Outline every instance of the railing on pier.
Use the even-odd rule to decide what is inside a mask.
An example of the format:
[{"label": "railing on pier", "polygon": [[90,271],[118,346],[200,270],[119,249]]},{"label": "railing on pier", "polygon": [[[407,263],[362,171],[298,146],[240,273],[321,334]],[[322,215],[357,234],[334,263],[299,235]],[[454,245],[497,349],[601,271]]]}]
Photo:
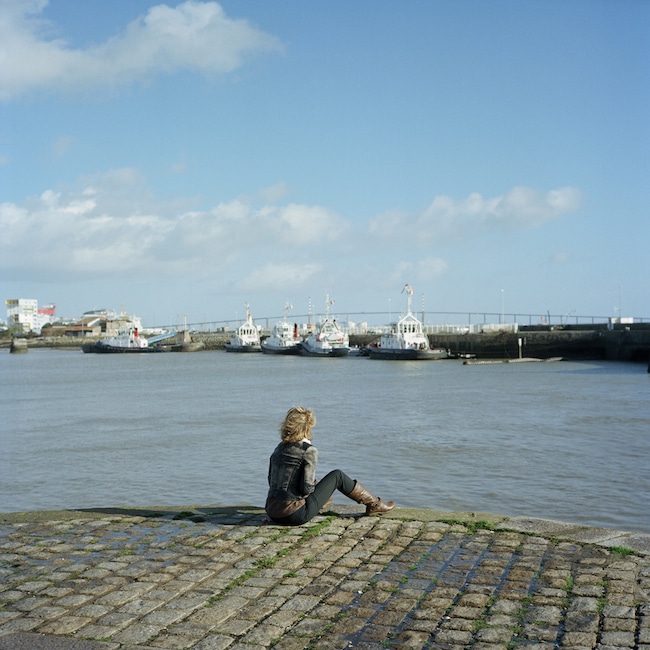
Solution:
[{"label": "railing on pier", "polygon": [[[636,317],[625,319],[602,316],[539,314],[472,312],[438,312],[426,311],[414,314],[423,322],[425,332],[429,334],[444,333],[477,333],[491,331],[503,331],[516,332],[519,328],[536,326],[554,328],[560,327],[591,326],[599,328],[615,325],[626,325],[628,321],[634,324],[650,323],[650,318]],[[341,313],[337,319],[341,327],[351,334],[384,333],[401,315],[385,311],[383,312],[351,312]],[[158,327],[204,332],[231,332],[241,324],[242,320],[233,319],[209,321],[186,322],[184,317],[178,317],[176,323]],[[300,314],[289,317],[291,321],[299,324],[300,329],[306,331],[308,324],[317,324],[324,314]],[[256,324],[262,327],[263,331],[269,331],[275,322],[282,320],[282,315],[254,318]]]}]

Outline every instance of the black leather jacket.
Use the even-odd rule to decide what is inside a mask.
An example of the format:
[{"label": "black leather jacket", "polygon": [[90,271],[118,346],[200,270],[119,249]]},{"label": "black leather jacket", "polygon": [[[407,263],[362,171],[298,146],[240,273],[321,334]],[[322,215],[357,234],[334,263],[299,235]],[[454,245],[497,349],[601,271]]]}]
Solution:
[{"label": "black leather jacket", "polygon": [[316,468],[318,457],[318,451],[314,446],[306,442],[298,443],[280,443],[275,449],[270,458],[268,474],[269,489],[268,498],[290,501],[304,499],[314,491]]}]

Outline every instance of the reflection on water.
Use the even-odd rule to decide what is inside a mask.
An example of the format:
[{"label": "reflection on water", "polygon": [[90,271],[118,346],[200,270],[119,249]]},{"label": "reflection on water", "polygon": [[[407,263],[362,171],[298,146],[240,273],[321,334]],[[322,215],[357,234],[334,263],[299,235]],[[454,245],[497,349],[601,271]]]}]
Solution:
[{"label": "reflection on water", "polygon": [[314,441],[319,449],[319,475],[338,466],[381,495],[403,506],[535,516],[650,532],[650,481],[647,469],[650,428],[650,378],[642,365],[597,362],[464,366],[459,362],[385,362],[362,358],[322,359],[213,352],[159,355],[85,355],[77,351],[32,350],[26,355],[0,354],[1,404],[4,424],[0,438],[0,511],[101,506],[264,503],[268,457],[278,439],[278,428],[287,408],[298,403],[314,408],[318,419]]}]

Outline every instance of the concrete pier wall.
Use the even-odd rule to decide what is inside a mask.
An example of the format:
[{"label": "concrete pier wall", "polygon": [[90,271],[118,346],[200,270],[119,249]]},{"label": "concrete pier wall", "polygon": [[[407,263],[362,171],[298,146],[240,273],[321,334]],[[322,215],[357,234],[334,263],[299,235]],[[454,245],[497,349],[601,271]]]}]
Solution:
[{"label": "concrete pier wall", "polygon": [[432,345],[446,348],[457,354],[475,354],[479,357],[506,358],[517,358],[521,352],[523,356],[540,358],[561,357],[569,359],[595,359],[640,362],[647,362],[650,352],[650,331],[614,331],[600,330],[572,331],[524,331],[514,334],[510,333],[465,335],[429,335]]}]

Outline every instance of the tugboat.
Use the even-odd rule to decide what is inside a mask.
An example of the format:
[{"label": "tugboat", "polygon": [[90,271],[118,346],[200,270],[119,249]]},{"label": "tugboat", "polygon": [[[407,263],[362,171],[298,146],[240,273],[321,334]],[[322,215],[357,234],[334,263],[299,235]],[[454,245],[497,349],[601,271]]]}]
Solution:
[{"label": "tugboat", "polygon": [[301,353],[306,356],[329,357],[340,357],[347,356],[350,351],[348,334],[341,329],[335,319],[330,321],[329,314],[329,306],[334,303],[326,295],[326,313],[325,318],[318,326],[316,331],[308,336],[305,340],[301,342]]},{"label": "tugboat", "polygon": [[165,347],[150,346],[148,341],[145,337],[141,337],[139,333],[139,328],[133,324],[129,324],[122,327],[118,330],[116,336],[92,343],[82,345],[82,351],[85,353],[155,353],[168,351]]},{"label": "tugboat", "polygon": [[291,325],[288,321],[288,312],[291,307],[288,303],[285,307],[283,319],[274,325],[270,336],[261,341],[261,346],[262,352],[268,354],[291,355],[296,355],[301,353],[301,344],[297,324]]},{"label": "tugboat", "polygon": [[248,303],[246,303],[246,320],[237,329],[231,338],[229,342],[224,345],[227,352],[239,352],[243,353],[256,352],[262,352],[259,330],[253,321]]},{"label": "tugboat", "polygon": [[407,294],[407,312],[392,328],[390,332],[382,335],[378,346],[368,347],[370,359],[403,360],[433,360],[449,358],[448,352],[441,348],[431,348],[429,341],[423,330],[422,323],[411,313],[411,300],[414,292],[410,285],[406,284],[402,292]]}]

